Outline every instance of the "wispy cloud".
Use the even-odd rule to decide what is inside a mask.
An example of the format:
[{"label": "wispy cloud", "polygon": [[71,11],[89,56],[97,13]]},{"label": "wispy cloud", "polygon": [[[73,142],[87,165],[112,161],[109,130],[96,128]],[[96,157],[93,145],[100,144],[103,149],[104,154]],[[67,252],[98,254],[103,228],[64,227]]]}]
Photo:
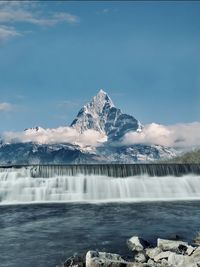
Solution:
[{"label": "wispy cloud", "polygon": [[12,8],[10,9],[0,10],[0,21],[1,23],[5,23],[18,22],[27,23],[44,26],[52,26],[62,22],[71,23],[69,24],[74,24],[79,22],[79,18],[76,16],[72,14],[64,12],[60,13],[56,13],[50,16],[40,16],[29,11],[18,9],[20,10],[15,10]]},{"label": "wispy cloud", "polygon": [[13,109],[14,106],[11,104],[6,102],[2,102],[1,104],[0,102],[0,112],[5,111],[3,112],[8,111],[14,110]]},{"label": "wispy cloud", "polygon": [[75,24],[80,23],[80,18],[77,16],[68,12],[46,12],[44,13],[40,7],[39,2],[35,1],[0,1],[0,25],[1,33],[0,31],[1,40],[6,39],[17,36],[23,35],[17,28],[19,23],[31,24],[39,26],[48,27],[54,26],[60,23]]},{"label": "wispy cloud", "polygon": [[6,40],[12,38],[12,37],[21,36],[22,34],[18,32],[15,28],[11,27],[5,26],[0,25],[0,41]]},{"label": "wispy cloud", "polygon": [[80,18],[77,16],[70,13],[65,12],[61,12],[59,13],[55,13],[52,18],[52,21],[56,22],[54,23],[62,22],[66,22],[71,24],[75,24],[80,22]]},{"label": "wispy cloud", "polygon": [[0,2],[0,6],[16,6],[14,7],[19,6],[31,5],[38,2],[37,1],[37,0],[36,1],[32,0],[33,1],[27,0],[22,0],[24,1],[20,0],[1,0]]}]

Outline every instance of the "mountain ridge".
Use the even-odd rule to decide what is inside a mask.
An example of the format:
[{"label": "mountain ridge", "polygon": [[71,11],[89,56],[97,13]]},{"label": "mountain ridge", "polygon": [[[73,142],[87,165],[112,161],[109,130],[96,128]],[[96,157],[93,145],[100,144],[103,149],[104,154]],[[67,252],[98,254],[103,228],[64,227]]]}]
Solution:
[{"label": "mountain ridge", "polygon": [[[127,145],[123,144],[123,138],[127,132],[133,131],[138,133],[142,132],[143,127],[139,120],[132,116],[124,113],[118,107],[117,109],[111,99],[105,91],[101,89],[96,96],[80,110],[75,118],[69,127],[63,127],[52,129],[45,129],[41,127],[29,128],[24,131],[26,142],[15,141],[14,143],[1,143],[0,148],[0,164],[54,164],[105,163],[125,163],[150,162],[157,160],[174,157],[177,153],[174,149],[154,144],[154,145],[139,144]],[[60,128],[69,130],[73,130],[72,136],[76,133],[75,137],[79,138],[89,131],[96,131],[101,137],[101,141],[96,143],[99,145],[88,145],[82,146],[76,142],[70,142],[61,136]],[[55,131],[59,138],[59,142],[55,142],[51,143],[50,140]],[[30,139],[32,136],[37,137],[39,136],[43,142],[36,142],[37,138]],[[88,138],[97,138],[93,132]],[[44,143],[45,139],[49,142]]]}]

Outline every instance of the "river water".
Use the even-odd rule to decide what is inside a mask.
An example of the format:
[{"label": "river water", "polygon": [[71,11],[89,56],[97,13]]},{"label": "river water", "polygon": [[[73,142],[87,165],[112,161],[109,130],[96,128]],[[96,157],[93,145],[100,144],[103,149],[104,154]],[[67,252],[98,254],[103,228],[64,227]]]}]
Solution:
[{"label": "river water", "polygon": [[75,253],[83,254],[92,249],[97,249],[103,251],[120,253],[124,256],[131,256],[126,245],[126,240],[134,235],[138,235],[154,244],[157,237],[171,238],[178,234],[181,239],[191,242],[200,229],[200,165],[156,165],[138,165],[74,166],[32,166],[28,167],[18,166],[9,168],[5,167],[0,168],[0,267],[54,267]]},{"label": "river water", "polygon": [[90,249],[96,249],[111,252],[116,252],[126,256],[130,254],[126,246],[126,240],[133,235],[139,235],[153,243],[155,243],[157,237],[168,238],[178,235],[184,240],[191,241],[200,229],[200,201],[168,201],[162,202],[160,201],[152,202],[128,203],[104,203],[98,204],[62,203],[58,203],[11,205],[4,205],[0,206],[0,267],[54,267],[76,252],[81,254]]}]

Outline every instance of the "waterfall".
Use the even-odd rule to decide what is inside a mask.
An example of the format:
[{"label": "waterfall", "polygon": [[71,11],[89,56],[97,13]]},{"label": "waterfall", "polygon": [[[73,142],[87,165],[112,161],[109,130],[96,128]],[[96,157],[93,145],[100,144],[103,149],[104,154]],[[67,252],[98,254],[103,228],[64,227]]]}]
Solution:
[{"label": "waterfall", "polygon": [[[76,167],[74,164],[73,168],[64,166],[40,166],[0,168],[0,204],[32,202],[75,202],[122,201],[136,201],[159,200],[200,199],[200,176],[191,171],[181,176],[176,171],[174,176],[170,174],[162,177],[154,175],[156,171],[150,174],[141,172],[140,174],[131,175],[131,170],[129,170],[130,175],[127,175],[122,165],[114,166],[120,170],[121,177],[116,178],[116,169],[110,167],[106,169],[107,175],[101,173],[105,172],[100,164],[99,168],[89,166],[87,174],[79,171],[88,169],[84,166]],[[178,170],[188,171],[188,168],[179,168]],[[149,170],[142,165],[141,170]],[[139,170],[139,165],[138,164],[134,170]],[[163,170],[162,164],[159,170]],[[193,170],[198,170],[196,166]],[[96,172],[95,174],[90,171]]]},{"label": "waterfall", "polygon": [[102,164],[98,165],[43,165],[21,166],[0,166],[0,172],[4,172],[6,170],[16,170],[20,169],[20,170],[29,172],[31,177],[44,177],[46,178],[56,176],[64,176],[62,175],[71,176],[75,176],[80,174],[87,175],[96,175],[112,177],[124,177],[135,176],[139,175],[146,174],[150,176],[168,176],[166,175],[178,176],[190,174],[195,174],[200,175],[200,164]]}]

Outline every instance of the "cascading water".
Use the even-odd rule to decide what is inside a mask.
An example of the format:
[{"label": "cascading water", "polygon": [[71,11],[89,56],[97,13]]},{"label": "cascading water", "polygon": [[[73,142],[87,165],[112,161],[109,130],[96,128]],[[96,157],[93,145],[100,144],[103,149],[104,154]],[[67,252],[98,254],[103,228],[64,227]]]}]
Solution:
[{"label": "cascading water", "polygon": [[[132,201],[155,200],[190,199],[200,199],[200,176],[196,175],[192,173],[178,177],[170,175],[161,177],[155,176],[151,176],[142,173],[139,175],[117,178],[106,175],[88,174],[83,174],[75,172],[75,174],[67,169],[67,174],[62,170],[58,175],[58,169],[53,170],[53,166],[41,166],[38,171],[38,167],[4,168],[0,169],[0,204],[12,203],[35,202],[81,202],[86,201],[90,202],[101,201]],[[43,176],[39,177],[36,174],[40,171]],[[51,167],[51,172],[47,169]]]}]

